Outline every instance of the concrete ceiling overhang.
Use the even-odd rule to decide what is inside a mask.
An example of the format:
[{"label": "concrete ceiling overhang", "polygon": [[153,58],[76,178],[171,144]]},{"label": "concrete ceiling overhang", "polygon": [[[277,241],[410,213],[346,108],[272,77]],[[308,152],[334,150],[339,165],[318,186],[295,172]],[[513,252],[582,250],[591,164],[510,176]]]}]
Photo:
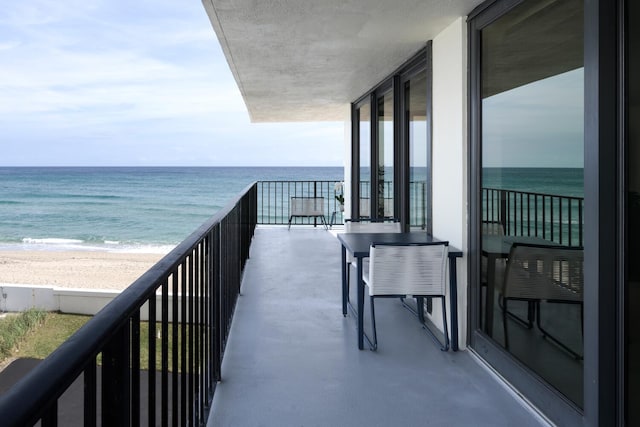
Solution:
[{"label": "concrete ceiling overhang", "polygon": [[247,107],[252,121],[257,122],[340,121],[347,117],[349,104],[390,74],[457,18],[466,15],[484,0],[328,0],[314,1],[292,0],[202,0]]},{"label": "concrete ceiling overhang", "polygon": [[483,43],[482,70],[483,80],[482,97],[486,98],[537,81],[582,67],[584,62],[583,53],[584,13],[583,0],[541,0],[533,2],[527,2],[505,15],[483,31]]}]

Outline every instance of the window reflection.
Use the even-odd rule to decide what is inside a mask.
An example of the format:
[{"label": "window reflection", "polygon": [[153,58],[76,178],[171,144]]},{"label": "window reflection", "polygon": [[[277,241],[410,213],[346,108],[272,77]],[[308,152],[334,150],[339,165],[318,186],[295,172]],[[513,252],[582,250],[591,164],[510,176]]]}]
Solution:
[{"label": "window reflection", "polygon": [[583,277],[583,124],[583,6],[581,1],[565,0],[553,2],[524,2],[482,30],[482,198],[481,323],[484,331],[522,363],[578,405],[582,407],[583,391],[582,289]]},{"label": "window reflection", "polygon": [[360,195],[359,214],[361,218],[369,218],[371,214],[371,194],[370,190],[371,168],[371,153],[370,149],[371,139],[371,112],[369,104],[367,103],[361,106],[358,111],[359,119],[359,141],[360,159]]},{"label": "window reflection", "polygon": [[428,172],[427,165],[428,160],[427,145],[427,113],[426,109],[427,101],[427,80],[426,71],[414,77],[405,84],[405,123],[409,144],[409,208],[410,226],[424,230],[429,229],[427,225],[428,219],[428,209],[426,201],[428,200]]},{"label": "window reflection", "polygon": [[394,182],[393,168],[394,164],[394,135],[393,112],[393,95],[391,90],[378,98],[378,132],[377,157],[378,161],[377,170],[377,218],[394,218],[394,202],[393,198],[394,190],[393,186]]}]

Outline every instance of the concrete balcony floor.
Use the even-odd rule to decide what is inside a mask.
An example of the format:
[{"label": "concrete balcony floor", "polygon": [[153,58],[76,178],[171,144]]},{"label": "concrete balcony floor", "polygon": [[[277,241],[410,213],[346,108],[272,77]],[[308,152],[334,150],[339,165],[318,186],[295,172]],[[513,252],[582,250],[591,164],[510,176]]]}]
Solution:
[{"label": "concrete balcony floor", "polygon": [[[356,320],[353,315],[341,316],[340,245],[332,233],[322,228],[257,228],[222,367],[222,382],[217,386],[208,426],[388,426],[411,425],[454,426],[534,426],[545,425],[542,419],[521,401],[468,351],[442,352],[421,328],[416,318],[395,299],[382,299],[375,302],[379,345],[377,352],[357,349]],[[365,317],[366,331],[370,325]]]}]

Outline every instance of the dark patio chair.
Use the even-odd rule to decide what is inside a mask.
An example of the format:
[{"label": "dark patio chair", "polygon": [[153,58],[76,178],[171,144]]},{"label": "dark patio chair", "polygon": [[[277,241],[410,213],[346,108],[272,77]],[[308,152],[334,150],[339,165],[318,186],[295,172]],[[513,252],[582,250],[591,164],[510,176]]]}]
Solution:
[{"label": "dark patio chair", "polygon": [[558,246],[516,244],[512,246],[506,268],[503,286],[501,292],[503,299],[502,315],[504,332],[505,348],[509,350],[508,321],[508,302],[512,300],[525,301],[535,306],[536,325],[543,335],[578,359],[583,357],[541,326],[541,302],[571,304],[576,304],[580,306],[581,329],[582,334],[583,312],[583,249]]}]

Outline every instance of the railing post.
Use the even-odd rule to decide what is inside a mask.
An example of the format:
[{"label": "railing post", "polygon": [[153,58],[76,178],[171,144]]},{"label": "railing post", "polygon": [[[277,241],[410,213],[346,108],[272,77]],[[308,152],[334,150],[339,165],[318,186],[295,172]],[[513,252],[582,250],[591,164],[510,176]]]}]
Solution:
[{"label": "railing post", "polygon": [[508,234],[507,223],[507,194],[506,190],[500,190],[500,222],[502,225],[504,231]]},{"label": "railing post", "polygon": [[131,405],[130,398],[130,370],[129,365],[130,343],[130,328],[128,320],[116,333],[105,347],[102,354],[102,425],[107,426],[119,426],[126,427],[130,426],[131,415],[130,412]]},{"label": "railing post", "polygon": [[[314,198],[317,197],[317,181],[314,180],[314,191],[313,196]],[[314,217],[314,227],[317,227],[317,219],[318,218]],[[324,211],[324,206],[323,209]]]}]

